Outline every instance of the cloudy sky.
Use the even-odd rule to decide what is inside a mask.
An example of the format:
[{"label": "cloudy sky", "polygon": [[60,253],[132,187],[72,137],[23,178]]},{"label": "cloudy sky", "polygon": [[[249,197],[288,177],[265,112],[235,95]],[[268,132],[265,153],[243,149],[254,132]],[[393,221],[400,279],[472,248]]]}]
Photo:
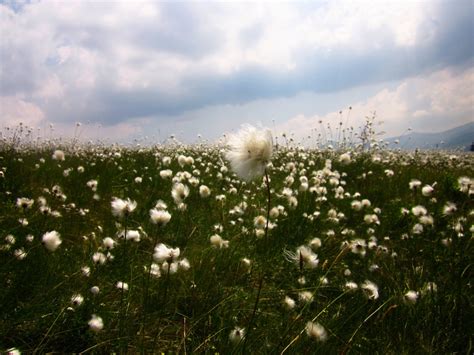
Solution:
[{"label": "cloudy sky", "polygon": [[55,134],[70,137],[74,134],[76,122],[81,122],[81,136],[88,139],[105,138],[123,143],[137,137],[162,141],[171,134],[186,142],[195,141],[198,133],[211,141],[245,123],[261,124],[279,132],[293,133],[297,138],[307,137],[328,124],[359,127],[366,116],[376,113],[379,130],[390,136],[401,134],[409,128],[419,132],[441,131],[474,120],[474,4],[473,0],[428,1],[346,0],[276,2],[268,1],[184,1],[180,2],[0,0],[0,123],[1,127],[23,124],[38,128],[39,134],[46,134],[50,123],[54,124]]}]

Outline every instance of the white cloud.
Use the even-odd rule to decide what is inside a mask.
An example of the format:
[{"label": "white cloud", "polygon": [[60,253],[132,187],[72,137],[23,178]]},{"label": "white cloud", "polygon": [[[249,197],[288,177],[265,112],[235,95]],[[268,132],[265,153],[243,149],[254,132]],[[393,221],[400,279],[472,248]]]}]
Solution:
[{"label": "white cloud", "polygon": [[4,127],[17,127],[20,123],[25,126],[34,127],[41,123],[44,118],[44,114],[39,107],[18,97],[12,96],[6,96],[4,97],[0,97],[0,112],[1,122]]},{"label": "white cloud", "polygon": [[474,67],[461,72],[451,69],[446,69],[433,73],[428,76],[419,76],[407,79],[400,84],[393,90],[385,89],[366,99],[352,104],[352,110],[345,110],[342,114],[338,111],[333,111],[323,115],[297,115],[278,125],[276,130],[280,133],[294,134],[295,138],[300,140],[307,137],[314,130],[320,133],[327,128],[327,124],[331,125],[334,139],[341,121],[343,129],[352,127],[356,129],[364,125],[365,117],[370,116],[375,112],[379,124],[376,128],[378,132],[384,131],[386,136],[394,136],[402,133],[409,128],[422,132],[433,132],[445,130],[471,121],[474,114]]},{"label": "white cloud", "polygon": [[[324,2],[139,2],[126,1],[84,2],[36,1],[15,6],[10,2],[0,6],[1,94],[8,103],[0,122],[7,123],[15,117],[27,117],[20,112],[33,111],[31,122],[51,121],[67,130],[77,121],[101,122],[112,134],[123,137],[140,133],[136,128],[138,124],[174,127],[175,121],[186,122],[195,127],[206,119],[217,123],[213,127],[229,129],[245,118],[261,117],[268,122],[274,112],[263,105],[277,103],[283,114],[292,111],[304,92],[316,95],[392,80],[400,80],[422,69],[429,73],[435,65],[438,69],[448,64],[433,57],[440,56],[440,48],[426,46],[434,43],[446,21],[439,1],[429,2],[384,0],[363,1],[335,0]],[[419,122],[426,118],[446,114],[456,118],[472,100],[472,88],[465,79],[455,82],[452,71],[440,71],[425,82],[423,76],[407,80],[395,89],[385,88],[368,98],[356,100],[350,117],[353,122],[374,110],[386,122],[387,130],[396,131],[402,117],[414,118]],[[338,120],[338,113],[306,109],[293,123],[314,119]],[[145,123],[136,117],[154,118],[157,123]],[[453,97],[453,90],[464,93]],[[456,16],[448,20],[458,24]],[[217,117],[218,113],[229,116]]]}]

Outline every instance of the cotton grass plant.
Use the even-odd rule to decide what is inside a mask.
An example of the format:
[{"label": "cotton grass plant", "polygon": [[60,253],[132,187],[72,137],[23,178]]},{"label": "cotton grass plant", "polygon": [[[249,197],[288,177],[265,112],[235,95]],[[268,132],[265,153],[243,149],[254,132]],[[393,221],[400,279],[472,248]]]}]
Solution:
[{"label": "cotton grass plant", "polygon": [[[350,137],[358,132],[328,129],[315,133],[313,150],[297,144],[289,133],[276,148],[266,130],[246,127],[233,144],[186,146],[178,143],[149,147],[130,147],[50,141],[44,144],[4,140],[0,150],[0,277],[2,288],[0,296],[0,351],[14,350],[26,353],[128,352],[133,353],[363,353],[471,353],[472,349],[468,332],[472,315],[471,269],[474,208],[472,203],[473,175],[472,155],[456,152],[389,152],[372,134],[373,126],[364,131],[362,145],[334,142],[331,150],[326,145],[332,136]],[[64,160],[52,158],[56,149],[64,152]]]}]

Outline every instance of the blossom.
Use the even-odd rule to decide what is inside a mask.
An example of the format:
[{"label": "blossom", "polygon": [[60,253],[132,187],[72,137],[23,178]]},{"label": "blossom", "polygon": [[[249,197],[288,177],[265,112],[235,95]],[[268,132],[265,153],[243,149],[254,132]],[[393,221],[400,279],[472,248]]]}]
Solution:
[{"label": "blossom", "polygon": [[107,237],[103,239],[103,244],[106,249],[110,250],[114,248],[115,242],[112,238],[108,237]]},{"label": "blossom", "polygon": [[45,233],[42,238],[42,242],[47,249],[52,252],[54,252],[59,246],[62,242],[60,238],[60,234],[58,232],[54,231],[50,231],[50,232]]},{"label": "blossom", "polygon": [[173,186],[172,191],[172,196],[176,204],[178,204],[182,202],[188,196],[190,191],[188,186],[181,183],[178,183]]},{"label": "blossom", "polygon": [[362,201],[355,200],[351,202],[351,208],[355,210],[356,211],[360,211],[363,207],[362,203],[360,202]]},{"label": "blossom", "polygon": [[211,243],[213,247],[220,248],[228,248],[229,244],[229,242],[228,240],[224,240],[222,237],[217,234],[214,235],[210,237],[210,243]]},{"label": "blossom", "polygon": [[349,281],[345,283],[344,288],[348,291],[356,290],[358,287],[357,283],[356,283],[352,281]]},{"label": "blossom", "polygon": [[161,263],[165,261],[171,260],[171,261],[178,258],[180,254],[180,249],[178,248],[171,248],[166,245],[162,243],[160,243],[155,247],[155,251],[153,255],[154,260],[158,262],[159,263]]},{"label": "blossom", "polygon": [[340,155],[339,160],[339,162],[345,165],[349,164],[351,161],[351,157],[349,153],[343,153],[345,154]]},{"label": "blossom", "polygon": [[133,201],[128,198],[124,200],[118,198],[114,198],[111,203],[112,210],[112,214],[117,217],[121,218],[122,217],[127,216],[136,209],[137,205],[138,204],[134,201]]},{"label": "blossom", "polygon": [[[103,265],[107,260],[107,259],[106,255],[101,252],[95,252],[92,257],[93,262],[96,264],[98,264]],[[89,270],[90,272],[90,269]]]},{"label": "blossom", "polygon": [[75,294],[71,297],[71,301],[72,305],[76,306],[80,306],[83,303],[84,299],[82,295],[80,294]]},{"label": "blossom", "polygon": [[351,241],[349,245],[350,248],[352,253],[357,254],[363,257],[366,253],[366,248],[367,244],[365,240],[363,239],[355,239]]},{"label": "blossom", "polygon": [[241,178],[248,181],[263,174],[266,166],[270,161],[272,155],[273,147],[272,136],[270,130],[266,129],[259,130],[251,125],[244,125],[240,131],[230,136],[228,143],[229,149],[226,153],[226,158],[230,163],[233,171]]},{"label": "blossom", "polygon": [[90,180],[86,183],[87,187],[89,187],[94,193],[97,190],[98,182],[97,180]]},{"label": "blossom", "polygon": [[89,320],[88,324],[89,326],[92,331],[97,332],[101,331],[103,329],[104,325],[102,318],[98,316],[94,315],[91,316],[93,317]]},{"label": "blossom", "polygon": [[149,211],[150,217],[150,221],[154,224],[156,224],[160,226],[164,226],[169,222],[171,218],[171,214],[166,211],[154,208]]},{"label": "blossom", "polygon": [[61,150],[55,150],[52,156],[52,159],[60,161],[64,161],[65,159],[65,155],[63,151]]},{"label": "blossom", "polygon": [[13,254],[15,258],[19,260],[23,260],[28,255],[24,248],[21,248],[14,250]]},{"label": "blossom", "polygon": [[313,238],[309,243],[309,246],[314,249],[316,249],[320,248],[322,244],[321,239],[316,237],[317,238]]},{"label": "blossom", "polygon": [[170,262],[165,261],[162,265],[162,270],[167,273],[171,274],[175,274],[178,270],[179,266],[179,263],[177,262]]},{"label": "blossom", "polygon": [[309,291],[302,291],[298,293],[298,297],[301,302],[306,303],[310,303],[313,301],[314,297],[313,293]]},{"label": "blossom", "polygon": [[420,205],[416,205],[418,206],[414,206],[411,210],[413,214],[414,215],[418,217],[422,216],[427,214],[427,209],[424,207]]},{"label": "blossom", "polygon": [[405,293],[404,297],[404,301],[409,304],[415,304],[419,296],[419,293],[415,291],[411,290],[406,293]]},{"label": "blossom", "polygon": [[409,188],[412,190],[414,190],[421,186],[422,182],[416,179],[412,179],[409,183]]},{"label": "blossom", "polygon": [[322,342],[326,341],[327,337],[327,332],[323,326],[321,324],[308,321],[306,325],[306,332],[309,337],[314,339],[317,341]]},{"label": "blossom", "polygon": [[167,204],[163,201],[161,199],[157,201],[155,205],[155,209],[160,210],[166,210],[167,208]]},{"label": "blossom", "polygon": [[16,203],[16,204],[18,208],[29,209],[34,204],[34,200],[33,199],[25,198],[17,198]]},{"label": "blossom", "polygon": [[266,224],[267,224],[267,220],[264,216],[260,215],[254,218],[254,225],[257,229],[261,229],[265,228]]},{"label": "blossom", "polygon": [[374,283],[368,280],[367,280],[361,285],[361,289],[365,292],[364,293],[369,300],[375,300],[379,298],[378,286]]},{"label": "blossom", "polygon": [[118,237],[121,239],[131,240],[136,242],[140,242],[140,232],[137,230],[127,230],[126,232],[123,230],[118,233]]},{"label": "blossom", "polygon": [[120,281],[119,280],[116,284],[116,288],[120,289],[124,291],[128,291],[129,286],[128,285],[127,283]]},{"label": "blossom", "polygon": [[288,310],[290,310],[294,308],[296,303],[295,300],[288,296],[285,296],[284,302],[284,307]]},{"label": "blossom", "polygon": [[465,176],[463,176],[458,178],[458,183],[459,191],[466,193],[470,195],[472,190],[474,186],[473,179],[470,178]]},{"label": "blossom", "polygon": [[210,189],[206,186],[205,185],[201,185],[199,188],[200,197],[205,198],[209,197],[211,193]]},{"label": "blossom", "polygon": [[284,255],[288,261],[296,263],[301,269],[305,268],[312,269],[316,268],[319,263],[319,259],[318,259],[316,254],[308,247],[303,245],[297,248],[295,253],[287,250],[285,250]]},{"label": "blossom", "polygon": [[455,204],[451,202],[447,202],[445,206],[443,208],[443,215],[450,215],[454,213],[457,209],[456,205]]},{"label": "blossom", "polygon": [[235,344],[239,343],[244,337],[245,335],[245,329],[236,326],[230,333],[229,336],[230,341]]},{"label": "blossom", "polygon": [[173,174],[172,170],[168,169],[164,169],[166,170],[161,170],[159,174],[162,179],[167,179],[171,178],[172,174]]}]

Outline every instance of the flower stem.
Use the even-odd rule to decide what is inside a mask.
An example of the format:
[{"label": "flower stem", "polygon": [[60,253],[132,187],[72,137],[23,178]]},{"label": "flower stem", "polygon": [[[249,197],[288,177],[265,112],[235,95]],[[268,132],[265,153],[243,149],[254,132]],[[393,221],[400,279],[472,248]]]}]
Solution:
[{"label": "flower stem", "polygon": [[[120,315],[119,324],[119,338],[123,338],[124,324],[126,316],[126,309],[124,312],[124,308],[125,294],[124,286],[122,283],[121,293],[120,308],[120,312],[119,317]],[[122,263],[123,267],[128,265],[127,260],[128,259],[127,254],[127,218],[126,216],[125,219],[124,234],[123,236],[124,240],[124,244],[122,254]],[[122,341],[121,342],[121,347],[127,347],[127,344]],[[126,273],[127,275],[128,273],[128,269]],[[124,281],[121,282],[125,282],[125,279]]]},{"label": "flower stem", "polygon": [[242,354],[245,354],[245,351],[248,338],[249,339],[252,328],[253,323],[257,312],[258,306],[260,299],[261,290],[263,285],[263,272],[260,277],[258,291],[253,310],[248,326],[248,330],[246,336],[245,336],[242,350]]},{"label": "flower stem", "polygon": [[271,198],[270,181],[267,170],[265,167],[265,180],[267,188],[267,214],[266,218],[265,235],[265,240],[267,240],[269,223],[270,214],[271,202]]},{"label": "flower stem", "polygon": [[[142,346],[142,350],[143,350],[144,342],[144,333],[146,317],[146,309],[148,301],[149,292],[149,288],[151,276],[153,260],[153,251],[150,258],[149,267],[145,282],[143,296],[142,312],[141,319],[141,328],[140,330]],[[152,247],[154,248],[157,242],[158,238],[158,232],[156,232],[153,241]]]}]

